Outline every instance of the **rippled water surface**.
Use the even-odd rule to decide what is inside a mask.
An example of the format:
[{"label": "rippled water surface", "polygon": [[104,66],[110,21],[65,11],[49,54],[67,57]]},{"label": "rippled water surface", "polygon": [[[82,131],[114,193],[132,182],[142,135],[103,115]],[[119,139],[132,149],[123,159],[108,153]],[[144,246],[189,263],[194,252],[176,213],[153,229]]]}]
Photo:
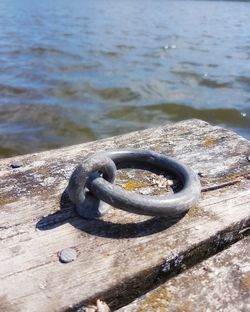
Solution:
[{"label": "rippled water surface", "polygon": [[0,0],[0,156],[7,156],[52,148],[96,139],[189,118],[200,118],[233,129],[245,137],[250,138],[250,2],[139,0],[47,0],[40,1],[27,0]]}]

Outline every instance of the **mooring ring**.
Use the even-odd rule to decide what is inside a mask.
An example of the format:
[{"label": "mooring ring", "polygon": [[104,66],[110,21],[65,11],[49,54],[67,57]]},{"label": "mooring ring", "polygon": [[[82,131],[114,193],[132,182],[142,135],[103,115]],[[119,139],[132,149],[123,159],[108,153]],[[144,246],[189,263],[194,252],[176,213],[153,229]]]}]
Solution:
[{"label": "mooring ring", "polygon": [[[124,210],[133,213],[154,216],[171,216],[180,214],[186,211],[194,205],[199,199],[201,188],[200,182],[197,175],[189,168],[180,162],[170,157],[147,150],[121,150],[119,151],[111,151],[100,154],[96,154],[95,157],[99,158],[104,157],[113,161],[117,168],[117,169],[128,168],[158,169],[165,172],[170,173],[177,177],[180,181],[182,185],[181,190],[171,195],[162,195],[156,196],[142,195],[129,192],[126,191],[120,187],[110,183],[100,176],[87,180],[86,184],[91,193],[97,198],[116,208]],[[80,215],[84,216],[84,212]]]}]

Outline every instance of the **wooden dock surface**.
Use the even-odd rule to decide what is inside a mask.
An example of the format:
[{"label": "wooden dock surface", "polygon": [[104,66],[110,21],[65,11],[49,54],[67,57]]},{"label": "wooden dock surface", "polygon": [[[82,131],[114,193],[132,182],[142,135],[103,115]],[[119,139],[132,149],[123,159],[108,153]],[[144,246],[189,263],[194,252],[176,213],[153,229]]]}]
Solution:
[{"label": "wooden dock surface", "polygon": [[[0,220],[0,278],[0,311],[75,311],[79,307],[94,303],[99,298],[107,302],[112,310],[121,308],[164,282],[170,278],[227,247],[245,236],[250,225],[250,172],[249,168],[250,142],[232,132],[199,120],[188,120],[171,125],[132,133],[103,140],[35,154],[0,160],[1,175]],[[76,165],[97,151],[124,148],[150,149],[177,158],[192,168],[200,177],[203,189],[199,203],[184,216],[172,218],[154,218],[133,214],[112,208],[101,220],[87,220],[79,218],[74,211],[72,204],[64,193],[69,178]],[[129,191],[134,191],[146,194],[155,194],[167,192],[164,187],[156,187],[152,185],[152,174],[130,169],[120,171],[115,183]],[[68,247],[74,248],[78,252],[75,261],[66,264],[59,262],[58,253]],[[13,162],[19,162],[20,168],[12,168]]]},{"label": "wooden dock surface", "polygon": [[171,279],[156,289],[137,299],[131,304],[120,309],[116,312],[145,312],[166,311],[170,312],[183,311],[201,312],[212,311],[245,312],[250,311],[250,236],[234,244],[224,251],[219,253]]}]

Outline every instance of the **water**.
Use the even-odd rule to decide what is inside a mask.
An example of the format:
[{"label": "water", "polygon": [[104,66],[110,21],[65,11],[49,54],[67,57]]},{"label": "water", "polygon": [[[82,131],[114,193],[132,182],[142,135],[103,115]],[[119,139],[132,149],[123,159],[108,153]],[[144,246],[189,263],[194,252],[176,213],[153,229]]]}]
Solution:
[{"label": "water", "polygon": [[0,0],[0,156],[3,157],[58,147],[101,138],[190,118],[200,118],[215,124],[230,128],[250,140],[250,2],[139,0],[21,0]]}]

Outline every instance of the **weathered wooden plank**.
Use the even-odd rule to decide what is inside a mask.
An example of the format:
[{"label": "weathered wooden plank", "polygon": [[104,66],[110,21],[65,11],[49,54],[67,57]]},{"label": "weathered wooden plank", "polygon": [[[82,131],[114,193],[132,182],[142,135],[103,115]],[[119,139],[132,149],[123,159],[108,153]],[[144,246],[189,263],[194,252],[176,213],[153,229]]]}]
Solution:
[{"label": "weathered wooden plank", "polygon": [[[173,125],[143,131],[104,140],[37,154],[15,157],[23,166],[14,170],[10,166],[13,159],[4,159],[0,161],[1,175],[0,243],[1,244],[0,269],[1,282],[0,287],[0,310],[37,311],[41,306],[44,311],[59,311],[89,303],[98,298],[106,300],[113,309],[127,303],[173,273],[210,255],[243,236],[242,230],[249,225],[250,213],[249,164],[247,157],[250,153],[250,142],[231,132],[198,120],[190,120]],[[75,165],[96,151],[127,147],[151,149],[180,159],[202,175],[201,180],[203,187],[239,180],[238,183],[203,193],[200,203],[193,208],[182,218],[177,219],[151,218],[132,214],[113,209],[100,220],[86,220],[78,218],[74,211],[71,203],[62,194],[67,184],[68,179]],[[137,170],[121,171],[116,183],[127,189],[135,188],[144,192],[159,192],[150,183],[150,175],[142,173]],[[58,261],[58,252],[68,247],[74,247],[79,255],[74,262],[63,264]]]},{"label": "weathered wooden plank", "polygon": [[143,296],[139,298],[129,305],[117,310],[117,312],[154,312],[159,311],[163,312],[186,311],[198,312],[209,311],[220,311],[229,312],[250,311],[250,237],[247,237],[229,248],[201,263],[171,279],[163,285]]}]

